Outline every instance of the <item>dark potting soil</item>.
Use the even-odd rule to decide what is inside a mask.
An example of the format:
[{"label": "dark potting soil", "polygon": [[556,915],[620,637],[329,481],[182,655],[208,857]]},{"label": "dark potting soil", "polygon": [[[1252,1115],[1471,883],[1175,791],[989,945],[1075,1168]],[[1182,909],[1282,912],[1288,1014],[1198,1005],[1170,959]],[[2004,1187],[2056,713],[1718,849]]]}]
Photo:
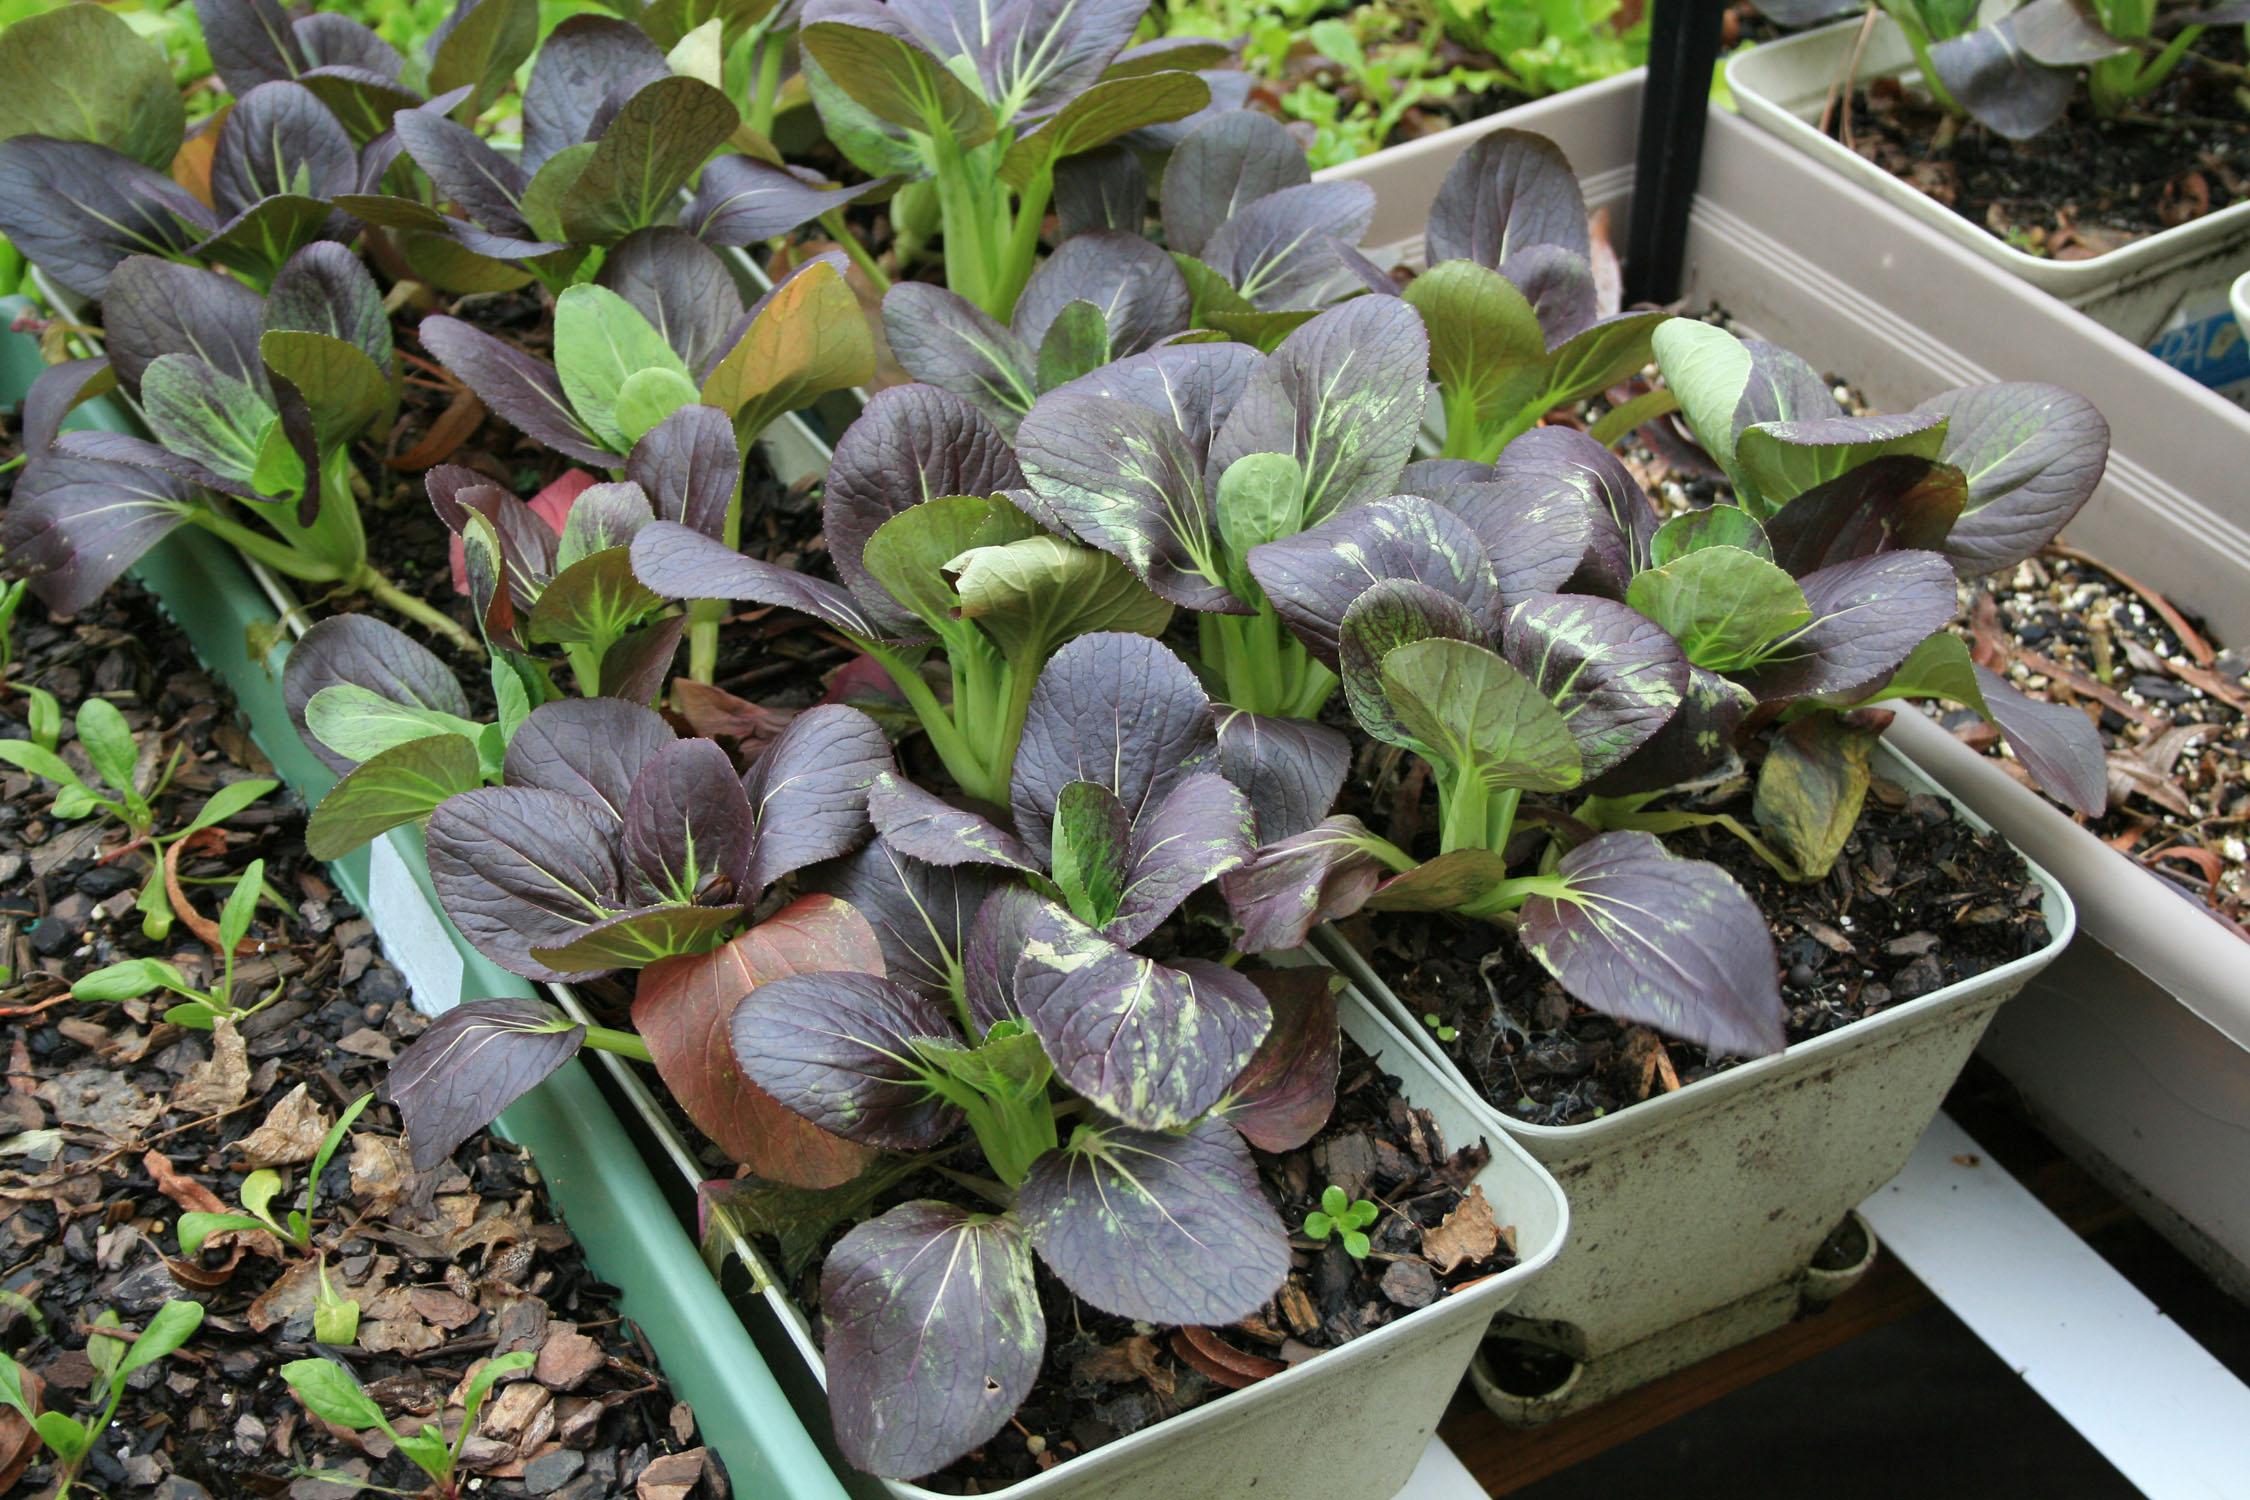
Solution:
[{"label": "dark potting soil", "polygon": [[[121,957],[163,957],[206,984],[218,963],[185,915],[165,939],[148,939],[132,902],[149,864],[112,825],[52,818],[50,789],[11,769],[0,775],[0,961],[12,970],[0,996],[0,1135],[10,1143],[0,1173],[0,1345],[22,1366],[42,1408],[90,1418],[107,1396],[84,1351],[90,1326],[107,1309],[132,1333],[167,1299],[192,1298],[207,1309],[202,1326],[179,1353],[131,1377],[116,1423],[94,1446],[82,1479],[94,1493],[179,1500],[351,1493],[303,1476],[316,1469],[420,1494],[421,1476],[378,1433],[351,1437],[308,1417],[278,1373],[285,1362],[325,1355],[343,1360],[400,1428],[460,1420],[459,1384],[482,1358],[520,1348],[538,1354],[534,1370],[497,1388],[464,1452],[464,1474],[489,1495],[721,1497],[729,1491],[716,1458],[695,1444],[692,1412],[669,1397],[644,1340],[624,1322],[548,1203],[534,1165],[511,1147],[480,1134],[432,1173],[413,1172],[389,1107],[370,1105],[324,1176],[314,1214],[315,1260],[262,1235],[219,1238],[197,1259],[177,1257],[180,1213],[234,1210],[247,1171],[270,1165],[286,1178],[276,1209],[296,1206],[313,1151],[342,1106],[375,1088],[394,1052],[423,1028],[400,975],[378,957],[372,931],[303,852],[303,809],[278,792],[199,840],[178,865],[186,899],[205,917],[253,856],[288,908],[261,907],[236,973],[238,995],[281,995],[256,1015],[213,1034],[165,1023],[162,997],[105,1004],[70,1000],[68,982]],[[89,692],[114,700],[147,745],[187,752],[157,807],[159,832],[180,826],[215,786],[271,771],[148,594],[126,582],[76,621],[54,622],[34,600],[18,615],[13,682],[42,686],[62,701],[66,759],[73,710]],[[54,1469],[18,1415],[0,1412],[0,1491],[52,1485]],[[355,1344],[324,1351],[311,1338],[321,1264],[339,1293],[362,1304]],[[22,697],[0,697],[0,735],[21,735]]]},{"label": "dark potting soil", "polygon": [[[2083,709],[2094,719],[2108,749],[2110,806],[2089,829],[2183,892],[2240,936],[2250,939],[2250,652],[2215,641],[2199,618],[2137,581],[2128,581],[2085,554],[2053,549],[2007,574],[1979,581],[1968,593],[1966,637],[1976,660],[2033,696]],[[1935,714],[1956,736],[2025,779],[1994,730],[1967,711],[1940,709]]]},{"label": "dark potting soil", "polygon": [[[2038,891],[2021,858],[2004,840],[1957,819],[1947,802],[1877,778],[1846,850],[1827,879],[1802,885],[1785,881],[1738,840],[1717,828],[1692,829],[1664,840],[1676,854],[1716,862],[1741,883],[1765,915],[1774,939],[1790,1043],[1808,1040],[2038,950],[2049,938]],[[1412,1013],[1425,1019],[1469,1080],[1496,1106],[1531,1124],[1582,1123],[1739,1063],[1579,1007],[1521,946],[1496,926],[1445,915],[1366,913],[1339,925]],[[1407,847],[1436,824],[1433,798],[1426,808],[1418,778],[1370,782],[1363,771],[1347,784],[1346,806]],[[1748,786],[1737,786],[1694,808],[1750,818]]]},{"label": "dark potting soil", "polygon": [[1881,79],[1854,92],[1849,135],[1840,119],[1831,132],[1862,155],[2016,248],[2060,260],[2086,259],[2250,198],[2250,119],[2236,99],[2246,54],[2240,28],[2211,27],[2165,84],[2115,120],[2098,117],[2081,88],[2062,122],[2028,141],[2011,142],[1979,125],[1968,124],[1944,147],[1937,146],[1945,116],[1925,96]]}]

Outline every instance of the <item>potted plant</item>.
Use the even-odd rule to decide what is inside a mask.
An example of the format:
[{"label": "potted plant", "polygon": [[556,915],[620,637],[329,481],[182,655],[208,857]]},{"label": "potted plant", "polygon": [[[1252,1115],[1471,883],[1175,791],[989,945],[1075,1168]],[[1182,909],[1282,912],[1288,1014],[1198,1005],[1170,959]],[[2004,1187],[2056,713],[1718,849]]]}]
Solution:
[{"label": "potted plant", "polygon": [[[2238,252],[2250,227],[2250,202],[2232,203],[2197,168],[2195,150],[2149,120],[2153,111],[2203,118],[2222,136],[2250,131],[2235,115],[2222,65],[2228,11],[2144,4],[2081,6],[2066,0],[2034,0],[1989,23],[1902,0],[1854,20],[1746,50],[1728,61],[1727,79],[1746,116],[1969,249],[2092,315],[2137,343],[2147,343],[2185,292]],[[2174,184],[2162,193],[2115,194],[2084,177],[2090,152],[2141,152],[2134,180]],[[1803,22],[1836,13],[1837,6],[1786,6],[1783,18]]]}]

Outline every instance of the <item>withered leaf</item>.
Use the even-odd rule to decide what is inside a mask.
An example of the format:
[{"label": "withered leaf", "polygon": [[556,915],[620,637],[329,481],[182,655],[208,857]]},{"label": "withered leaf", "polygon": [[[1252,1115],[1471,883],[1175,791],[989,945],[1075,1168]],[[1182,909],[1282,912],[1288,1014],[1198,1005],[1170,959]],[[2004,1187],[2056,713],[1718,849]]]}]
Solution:
[{"label": "withered leaf", "polygon": [[1449,1274],[1461,1265],[1486,1260],[1496,1252],[1500,1243],[1500,1233],[1482,1186],[1471,1186],[1466,1198],[1435,1227],[1425,1230],[1423,1236],[1423,1256],[1442,1274]]}]

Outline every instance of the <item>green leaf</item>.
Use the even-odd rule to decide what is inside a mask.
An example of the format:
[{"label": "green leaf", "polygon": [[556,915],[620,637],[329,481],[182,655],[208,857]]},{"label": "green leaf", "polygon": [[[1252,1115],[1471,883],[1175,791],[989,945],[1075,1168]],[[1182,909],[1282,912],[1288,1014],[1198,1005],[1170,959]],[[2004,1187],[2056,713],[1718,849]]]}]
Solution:
[{"label": "green leaf", "polygon": [[556,305],[554,336],[555,365],[565,392],[577,414],[605,445],[621,453],[632,445],[618,425],[616,410],[624,386],[638,371],[661,370],[693,389],[687,366],[648,319],[616,292],[591,283],[564,290]]},{"label": "green leaf", "polygon": [[1573,788],[1582,778],[1582,760],[1566,720],[1535,684],[1495,653],[1468,642],[1434,637],[1395,648],[1384,657],[1379,671],[1391,709],[1419,752],[1458,773],[1477,776],[1488,788],[1557,791]]},{"label": "green leaf", "polygon": [[1002,158],[998,174],[1003,182],[1020,191],[1061,159],[1096,149],[1136,129],[1184,118],[1211,103],[1210,87],[1192,71],[1166,71],[1102,81],[1081,93],[1031,133],[1017,139]]},{"label": "green leaf", "polygon": [[[355,1342],[360,1320],[360,1305],[357,1300],[342,1297],[335,1292],[329,1280],[324,1256],[319,1264],[319,1281],[313,1316],[313,1332],[316,1343],[338,1347],[349,1346]],[[473,1411],[464,1425],[465,1432],[475,1419]]]},{"label": "green leaf", "polygon": [[1329,1238],[1335,1227],[1333,1217],[1321,1210],[1315,1210],[1308,1213],[1304,1222],[1304,1229],[1308,1237],[1318,1241],[1324,1241]]},{"label": "green leaf", "polygon": [[59,744],[61,725],[60,703],[53,694],[44,689],[27,685],[22,688],[27,700],[26,723],[34,744],[51,752]]},{"label": "green leaf", "polygon": [[541,593],[530,615],[525,638],[536,644],[591,644],[606,648],[649,614],[664,606],[665,600],[641,584],[632,572],[630,547],[617,546],[587,556],[557,574]]},{"label": "green leaf", "polygon": [[283,1186],[279,1173],[271,1169],[258,1169],[246,1177],[239,1191],[239,1198],[246,1211],[271,1227],[275,1222],[271,1211],[271,1203]]},{"label": "green leaf", "polygon": [[139,753],[136,741],[120,710],[106,698],[92,697],[81,703],[76,715],[76,729],[80,744],[94,770],[112,787],[121,792],[134,790],[134,773]]},{"label": "green leaf", "polygon": [[145,882],[135,904],[143,916],[142,926],[143,936],[152,941],[163,941],[170,933],[174,920],[174,916],[165,882],[160,878],[153,877]]},{"label": "green leaf", "polygon": [[1300,532],[1304,527],[1304,477],[1302,467],[1292,453],[1252,452],[1232,462],[1219,479],[1215,500],[1218,530],[1226,548],[1230,590],[1239,597],[1254,600],[1260,597],[1246,565],[1251,548]]},{"label": "green leaf", "polygon": [[23,1370],[12,1357],[0,1352],[0,1402],[14,1409],[29,1422],[34,1418],[23,1389],[22,1380]]},{"label": "green leaf", "polygon": [[1816,880],[1828,875],[1857,823],[1872,779],[1871,756],[1881,731],[1854,724],[1837,714],[1822,713],[1794,722],[1772,737],[1756,786],[1752,811],[1759,827],[1796,865],[1801,879]]},{"label": "green leaf", "polygon": [[877,528],[863,549],[863,564],[879,586],[943,638],[954,639],[960,634],[960,596],[947,572],[949,565],[975,545],[979,530],[1003,503],[979,496],[948,496],[923,501],[892,516]]},{"label": "green leaf", "polygon": [[1349,1207],[1349,1197],[1340,1186],[1332,1184],[1324,1188],[1321,1199],[1322,1211],[1333,1220],[1345,1215]]},{"label": "green leaf", "polygon": [[481,1407],[494,1385],[505,1376],[532,1367],[536,1360],[532,1352],[519,1350],[487,1360],[472,1375],[462,1397],[463,1413],[455,1453],[459,1451],[458,1444],[474,1431]]},{"label": "green leaf", "polygon": [[1365,1233],[1357,1229],[1347,1229],[1342,1236],[1342,1245],[1348,1255],[1356,1260],[1364,1260],[1371,1252],[1371,1241]]},{"label": "green leaf", "polygon": [[317,1417],[355,1432],[376,1429],[391,1432],[381,1410],[346,1369],[328,1359],[312,1358],[284,1364],[281,1375],[302,1404]]},{"label": "green leaf", "polygon": [[1773,562],[1729,544],[1691,552],[1632,578],[1625,602],[1672,634],[1691,663],[1719,673],[1746,669],[1769,655],[1777,645],[1812,621],[1812,611],[1800,586]]},{"label": "green leaf", "polygon": [[1075,300],[1062,307],[1041,342],[1036,359],[1036,379],[1043,392],[1094,371],[1111,360],[1108,324],[1100,309],[1087,300]]},{"label": "green leaf", "polygon": [[91,1446],[92,1436],[80,1423],[61,1412],[43,1412],[33,1421],[33,1426],[47,1446],[66,1464],[77,1465]]},{"label": "green leaf", "polygon": [[[1838,442],[1805,442],[1777,438],[1770,423],[1747,427],[1737,438],[1738,482],[1753,488],[1758,501],[1769,513],[1809,490],[1840,477],[1876,458],[1898,455],[1935,459],[1944,444],[1947,424],[1941,419],[1907,430]],[[1913,418],[1900,418],[1898,425],[1909,427]]]},{"label": "green leaf", "polygon": [[297,389],[311,412],[319,444],[325,450],[356,437],[388,409],[393,395],[389,374],[356,345],[330,335],[306,330],[277,329],[262,334],[259,343],[260,355],[273,374]]},{"label": "green leaf", "polygon": [[598,141],[583,141],[561,148],[546,160],[532,176],[522,195],[521,212],[535,234],[543,241],[558,242],[567,240],[562,219],[564,201],[596,153]]},{"label": "green leaf", "polygon": [[264,873],[263,859],[254,859],[237,879],[222,909],[219,924],[222,953],[232,953],[246,937],[260,896]]},{"label": "green leaf", "polygon": [[869,323],[843,276],[827,263],[816,263],[797,273],[771,293],[756,319],[704,380],[701,399],[733,416],[739,437],[747,442],[784,413],[806,406],[823,394],[865,383],[875,376],[875,349]]},{"label": "green leaf", "polygon": [[278,424],[275,412],[248,384],[192,356],[167,352],[152,361],[142,373],[141,394],[144,417],[162,445],[228,479],[247,484],[256,476],[268,430]]},{"label": "green leaf", "polygon": [[77,788],[91,802],[100,802],[70,767],[51,751],[25,740],[0,740],[0,759],[64,788]]},{"label": "green leaf", "polygon": [[630,374],[618,391],[614,413],[615,424],[627,444],[635,443],[679,409],[700,400],[698,388],[687,374],[672,369],[651,367]]},{"label": "green leaf", "polygon": [[398,1451],[441,1485],[446,1483],[453,1467],[454,1457],[441,1432],[425,1429],[411,1435],[394,1434],[393,1441]]},{"label": "green leaf", "polygon": [[440,711],[400,703],[356,684],[341,683],[322,688],[307,702],[305,715],[308,731],[336,754],[363,763],[400,744],[439,735],[458,735],[474,739],[483,726]]},{"label": "green leaf", "polygon": [[502,260],[473,251],[447,232],[396,232],[395,238],[414,277],[441,291],[457,295],[501,293],[516,290],[533,282],[534,274],[529,263]]},{"label": "green leaf", "polygon": [[302,1199],[302,1210],[308,1221],[316,1199],[320,1179],[356,1121],[374,1099],[374,1091],[360,1096],[344,1109],[325,1136],[312,1162]]},{"label": "green leaf", "polygon": [[[126,1345],[123,1339],[100,1333],[89,1334],[85,1349],[86,1358],[105,1380],[117,1374]],[[105,1308],[95,1318],[94,1327],[98,1329],[116,1329],[122,1326],[115,1310]]]},{"label": "green leaf", "polygon": [[224,232],[198,247],[198,254],[259,279],[269,279],[298,249],[320,238],[334,211],[326,200],[293,194],[283,194],[262,199],[230,224]]},{"label": "green leaf", "polygon": [[1736,461],[1734,421],[1753,368],[1751,355],[1741,342],[1720,327],[1678,316],[1659,325],[1650,343],[1664,380],[1679,401],[1681,410],[1696,438],[1722,470],[1733,473]]},{"label": "green leaf", "polygon": [[1258,309],[1217,270],[1194,256],[1174,250],[1172,257],[1189,285],[1191,296],[1191,320],[1196,327],[1215,327],[1214,317],[1220,314],[1258,316]]},{"label": "green leaf", "polygon": [[495,654],[490,666],[490,678],[496,701],[497,723],[504,737],[511,740],[533,708],[530,690],[517,664],[522,658],[509,654]]},{"label": "green leaf", "polygon": [[190,823],[180,830],[175,838],[224,823],[277,788],[280,783],[271,779],[249,779],[228,784],[214,792],[204,803]]},{"label": "green leaf", "polygon": [[742,925],[743,916],[740,908],[681,905],[650,908],[604,922],[565,945],[532,948],[532,957],[541,964],[563,972],[615,968],[641,969],[663,958],[704,953],[717,946]]},{"label": "green leaf", "polygon": [[1028,1102],[1043,1095],[1054,1070],[1037,1036],[1020,1021],[1009,1020],[996,1023],[983,1042],[971,1048],[952,1038],[914,1037],[914,1050],[927,1064],[988,1097]]},{"label": "green leaf", "polygon": [[454,118],[468,125],[501,91],[537,45],[540,22],[538,0],[478,0],[437,46],[430,62],[426,89],[432,98],[467,85],[474,91],[453,113]]},{"label": "green leaf", "polygon": [[973,547],[944,564],[953,574],[960,615],[981,625],[1010,662],[1033,674],[1050,654],[1071,639],[1100,630],[1159,636],[1172,618],[1172,606],[1145,586],[1122,561],[1106,553],[1044,533],[1001,544]]},{"label": "green leaf", "polygon": [[188,1212],[181,1215],[176,1227],[183,1255],[191,1257],[200,1254],[206,1242],[216,1234],[241,1231],[272,1232],[273,1226],[249,1215],[222,1213]]},{"label": "green leaf", "polygon": [[680,191],[713,151],[724,145],[739,122],[738,110],[726,95],[694,79],[672,75],[643,87],[619,110],[561,200],[561,221],[568,240],[606,245],[665,219]]},{"label": "green leaf", "polygon": [[1072,912],[1089,927],[1103,928],[1117,915],[1133,872],[1130,817],[1113,792],[1098,783],[1080,780],[1067,783],[1058,796],[1052,823],[1051,874]]},{"label": "green leaf", "polygon": [[0,34],[0,138],[29,134],[105,145],[161,173],[168,171],[184,137],[185,113],[181,93],[161,48],[137,34],[133,27],[103,6],[68,4],[35,16],[11,9],[14,19]]},{"label": "green leaf", "polygon": [[1922,641],[1882,687],[1860,695],[1860,701],[1870,703],[1890,698],[1929,699],[1961,704],[1991,718],[1967,646],[1960,638],[1942,630]]},{"label": "green leaf", "polygon": [[[400,743],[363,762],[332,788],[315,809],[306,827],[307,848],[317,860],[338,859],[391,829],[424,818],[448,797],[483,785],[477,744],[461,735],[446,732]],[[494,677],[514,675],[502,666]]]},{"label": "green leaf", "polygon": [[989,140],[998,126],[990,106],[926,50],[897,36],[845,24],[825,22],[802,28],[799,41],[831,81],[865,111],[886,122],[923,135],[949,138],[963,151]]},{"label": "green leaf", "polygon": [[150,1320],[125,1354],[118,1373],[122,1377],[162,1359],[184,1346],[201,1326],[206,1312],[202,1305],[189,1300],[177,1299],[165,1303]]},{"label": "green leaf", "polygon": [[[1506,427],[1527,405],[1540,399],[1546,387],[1547,347],[1536,311],[1508,278],[1471,260],[1444,261],[1418,278],[1407,288],[1405,299],[1422,313],[1430,335],[1430,371],[1444,392],[1448,422],[1472,415],[1481,434]],[[1449,451],[1470,452],[1478,446],[1466,435],[1447,434]]]},{"label": "green leaf", "polygon": [[81,977],[71,985],[71,998],[84,1001],[118,1001],[139,998],[161,987],[187,994],[197,994],[177,968],[162,960],[140,958],[120,961]]},{"label": "green leaf", "polygon": [[222,1014],[221,1010],[208,999],[199,997],[167,1008],[162,1019],[167,1023],[189,1029],[208,1032],[214,1030],[217,1019]]},{"label": "green leaf", "polygon": [[1661,524],[1650,541],[1650,567],[1660,567],[1696,551],[1714,547],[1731,547],[1771,560],[1772,548],[1762,526],[1737,505],[1718,503],[1675,516]]}]

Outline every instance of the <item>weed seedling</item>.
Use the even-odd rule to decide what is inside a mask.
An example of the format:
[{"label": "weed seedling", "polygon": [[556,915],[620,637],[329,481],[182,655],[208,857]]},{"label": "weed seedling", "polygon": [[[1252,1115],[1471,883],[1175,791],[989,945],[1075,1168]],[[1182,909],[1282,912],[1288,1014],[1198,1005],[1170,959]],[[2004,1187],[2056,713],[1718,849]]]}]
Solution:
[{"label": "weed seedling", "polygon": [[[65,1500],[95,1443],[113,1421],[130,1375],[181,1348],[201,1325],[205,1311],[199,1303],[175,1299],[162,1305],[132,1342],[98,1331],[88,1338],[85,1353],[98,1378],[107,1382],[108,1400],[98,1419],[87,1424],[58,1411],[34,1412],[23,1391],[22,1370],[11,1357],[0,1356],[0,1401],[17,1410],[55,1456],[59,1481],[52,1500]],[[113,1329],[121,1327],[115,1313],[106,1310],[95,1319],[96,1328]]]},{"label": "weed seedling", "polygon": [[319,1146],[306,1180],[300,1208],[289,1212],[285,1221],[274,1218],[270,1206],[283,1184],[278,1172],[264,1168],[247,1175],[239,1192],[243,1214],[192,1212],[182,1214],[177,1227],[183,1256],[196,1257],[213,1234],[241,1231],[264,1231],[301,1252],[310,1252],[312,1215],[321,1176],[357,1118],[374,1097],[372,1091],[347,1106]]},{"label": "weed seedling", "polygon": [[161,988],[183,998],[164,1012],[164,1021],[192,1029],[210,1032],[218,1019],[239,1021],[265,1008],[281,995],[286,981],[279,981],[264,997],[247,1006],[237,1006],[233,996],[236,953],[245,938],[264,887],[264,861],[255,859],[236,881],[222,910],[218,926],[222,971],[218,984],[206,989],[194,985],[173,963],[151,958],[124,959],[82,977],[72,985],[72,998],[87,1001],[119,1001],[138,998]]},{"label": "weed seedling", "polygon": [[1435,1013],[1424,1013],[1423,1023],[1428,1027],[1439,1042],[1449,1044],[1457,1039],[1458,1033],[1456,1028],[1442,1021],[1441,1017]]},{"label": "weed seedling", "polygon": [[[281,1372],[293,1393],[313,1415],[354,1432],[378,1430],[391,1440],[397,1450],[424,1471],[447,1500],[455,1500],[460,1491],[453,1477],[462,1449],[475,1427],[481,1406],[493,1385],[503,1376],[532,1366],[535,1356],[524,1350],[488,1360],[470,1380],[463,1399],[463,1415],[456,1437],[448,1444],[440,1427],[431,1423],[411,1435],[398,1432],[348,1369],[326,1358],[308,1358],[285,1365]],[[349,1477],[316,1471],[305,1477],[340,1478],[352,1483]]]},{"label": "weed seedling", "polygon": [[1303,1224],[1305,1235],[1317,1242],[1326,1242],[1332,1234],[1338,1235],[1345,1252],[1356,1260],[1364,1260],[1371,1251],[1371,1243],[1366,1230],[1380,1215],[1379,1205],[1367,1199],[1352,1200],[1340,1186],[1332,1184],[1323,1190],[1320,1208],[1308,1213]]}]

